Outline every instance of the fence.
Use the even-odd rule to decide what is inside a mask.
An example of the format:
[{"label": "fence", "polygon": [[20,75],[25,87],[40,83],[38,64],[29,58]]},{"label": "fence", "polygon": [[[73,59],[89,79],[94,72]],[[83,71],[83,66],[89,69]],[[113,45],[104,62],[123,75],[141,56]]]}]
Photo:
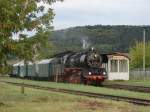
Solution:
[{"label": "fence", "polygon": [[143,69],[139,68],[138,69],[130,70],[130,79],[133,80],[145,80],[150,79],[150,68],[147,68],[144,72]]}]

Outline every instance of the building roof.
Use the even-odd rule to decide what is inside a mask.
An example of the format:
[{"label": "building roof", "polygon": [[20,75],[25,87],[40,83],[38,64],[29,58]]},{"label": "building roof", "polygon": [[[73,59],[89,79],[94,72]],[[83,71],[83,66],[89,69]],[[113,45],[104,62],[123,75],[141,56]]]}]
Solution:
[{"label": "building roof", "polygon": [[114,52],[115,53],[111,53],[107,54],[108,57],[117,56],[123,56],[129,59],[130,59],[129,54],[130,53],[126,53]]}]

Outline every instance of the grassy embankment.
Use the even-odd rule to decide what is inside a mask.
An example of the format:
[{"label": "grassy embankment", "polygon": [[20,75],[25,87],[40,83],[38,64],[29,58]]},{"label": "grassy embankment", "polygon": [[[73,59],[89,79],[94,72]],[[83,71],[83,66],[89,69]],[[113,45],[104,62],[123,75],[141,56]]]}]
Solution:
[{"label": "grassy embankment", "polygon": [[2,83],[0,83],[0,112],[148,112],[150,111],[150,107],[138,106],[131,104],[123,102],[118,102],[110,100],[97,99],[84,97],[82,96],[78,96],[67,94],[58,93],[45,91],[33,89],[26,88],[25,94],[21,94],[20,91],[20,87],[10,85]]},{"label": "grassy embankment", "polygon": [[107,94],[109,95],[124,96],[138,98],[145,99],[149,99],[150,101],[150,94],[148,93],[132,92],[134,91],[121,90],[117,89],[119,90],[107,88],[102,87],[86,86],[84,85],[70,84],[59,83],[51,82],[38,81],[26,80],[11,78],[1,78],[0,80],[4,80],[9,81],[21,83],[23,82],[27,84],[31,84],[43,86],[47,87],[58,88],[68,89],[75,90],[90,92],[97,93]]}]

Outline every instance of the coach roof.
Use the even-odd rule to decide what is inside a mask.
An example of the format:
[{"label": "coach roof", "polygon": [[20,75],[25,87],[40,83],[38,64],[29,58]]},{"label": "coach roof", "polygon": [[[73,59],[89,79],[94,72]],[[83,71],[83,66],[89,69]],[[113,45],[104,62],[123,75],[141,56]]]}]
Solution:
[{"label": "coach roof", "polygon": [[50,58],[52,59],[44,59],[37,62],[37,64],[45,64],[49,63],[54,59]]}]

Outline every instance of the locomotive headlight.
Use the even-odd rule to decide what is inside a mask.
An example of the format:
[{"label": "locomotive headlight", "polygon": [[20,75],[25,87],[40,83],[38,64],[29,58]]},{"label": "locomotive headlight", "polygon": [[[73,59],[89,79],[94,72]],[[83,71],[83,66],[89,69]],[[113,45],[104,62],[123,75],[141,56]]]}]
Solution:
[{"label": "locomotive headlight", "polygon": [[90,75],[93,73],[89,72],[89,76]]},{"label": "locomotive headlight", "polygon": [[106,75],[106,72],[103,72],[104,75]]}]

